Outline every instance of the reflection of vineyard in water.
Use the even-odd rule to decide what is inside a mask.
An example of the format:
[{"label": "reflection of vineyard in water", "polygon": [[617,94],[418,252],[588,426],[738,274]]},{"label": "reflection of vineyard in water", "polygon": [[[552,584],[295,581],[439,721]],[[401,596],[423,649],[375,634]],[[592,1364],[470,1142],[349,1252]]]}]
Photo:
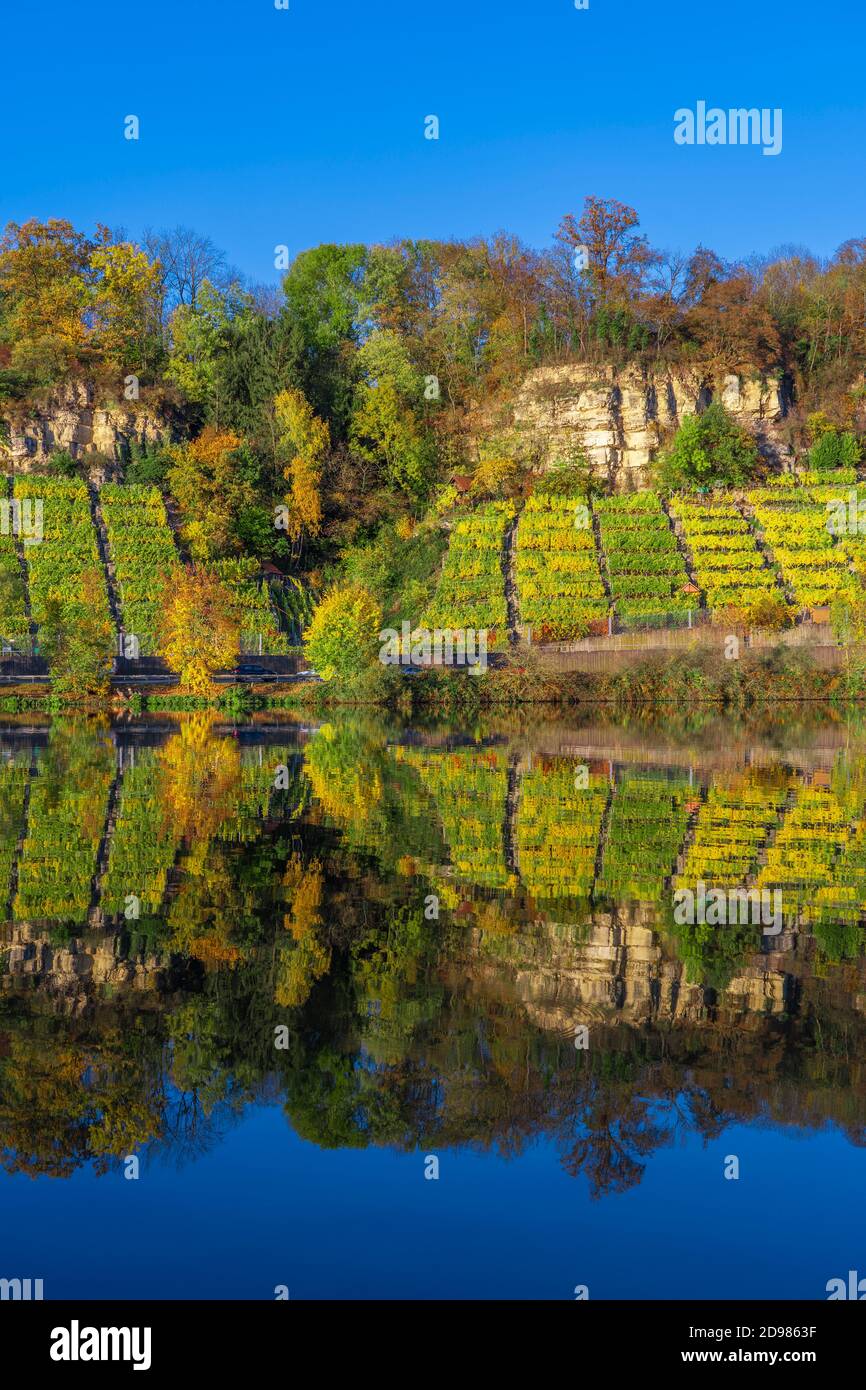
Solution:
[{"label": "reflection of vineyard in water", "polygon": [[[583,1172],[596,1192],[622,1189],[638,1180],[649,1155],[683,1125],[713,1136],[733,1121],[763,1118],[809,1127],[833,1120],[859,1142],[866,1122],[866,1081],[860,1066],[866,993],[862,923],[866,917],[866,759],[839,753],[811,769],[776,758],[719,770],[532,752],[520,743],[446,744],[435,739],[396,744],[351,723],[247,745],[194,716],[166,735],[56,724],[45,739],[7,739],[0,765],[0,867],[7,918],[0,962],[0,1144],[7,1169],[64,1174],[89,1161],[101,1169],[146,1146],[194,1156],[257,1099],[279,1099],[297,1133],[328,1146],[470,1144],[514,1153],[541,1131],[556,1139],[569,1172]],[[762,940],[759,926],[679,926],[671,910],[673,890],[698,883],[782,888],[788,921],[782,935]],[[579,1023],[590,1027],[589,1050],[573,1047]],[[287,1046],[275,1047],[275,1028],[285,1025]]]}]

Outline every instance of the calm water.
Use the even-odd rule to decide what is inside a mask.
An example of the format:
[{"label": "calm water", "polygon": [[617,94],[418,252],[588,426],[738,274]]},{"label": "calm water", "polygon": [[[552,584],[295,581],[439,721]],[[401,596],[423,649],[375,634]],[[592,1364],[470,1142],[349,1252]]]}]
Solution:
[{"label": "calm water", "polygon": [[[103,724],[23,722],[0,729],[0,1277],[43,1278],[46,1297],[270,1298],[284,1285],[292,1297],[572,1297],[585,1284],[592,1298],[691,1297],[824,1298],[827,1280],[866,1268],[866,1017],[866,734],[858,723],[794,715],[762,727],[715,720],[671,724],[523,720],[472,728],[398,728],[363,720],[230,726],[210,716]],[[701,884],[780,892],[784,918],[769,935],[757,923],[680,922],[681,890]]]}]

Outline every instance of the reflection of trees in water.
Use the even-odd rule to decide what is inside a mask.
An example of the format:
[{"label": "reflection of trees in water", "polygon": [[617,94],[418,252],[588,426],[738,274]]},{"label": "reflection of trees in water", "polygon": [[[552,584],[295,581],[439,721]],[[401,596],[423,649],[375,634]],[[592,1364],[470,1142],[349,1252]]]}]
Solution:
[{"label": "reflection of trees in water", "polygon": [[[707,941],[671,931],[663,908],[634,911],[616,902],[617,884],[630,873],[629,845],[641,843],[640,813],[657,798],[682,798],[682,788],[636,778],[605,834],[620,837],[620,857],[584,855],[587,873],[604,872],[605,899],[572,924],[552,921],[519,881],[517,861],[499,872],[504,842],[491,783],[513,819],[519,812],[507,778],[514,761],[489,756],[473,782],[471,748],[450,759],[444,770],[462,793],[447,817],[439,812],[428,755],[397,758],[367,731],[332,731],[314,736],[305,765],[281,749],[257,762],[198,720],[161,748],[153,768],[160,834],[180,845],[159,910],[121,933],[71,937],[65,956],[50,928],[32,928],[35,969],[20,981],[6,976],[0,994],[0,1146],[7,1171],[67,1176],[86,1163],[104,1173],[132,1152],[152,1161],[192,1162],[214,1148],[251,1104],[280,1103],[296,1133],[324,1147],[391,1146],[399,1151],[462,1146],[515,1158],[542,1135],[557,1144],[567,1173],[585,1176],[593,1195],[620,1193],[639,1183],[653,1154],[688,1132],[710,1141],[732,1123],[766,1121],[804,1128],[835,1122],[857,1143],[865,1133],[866,1082],[853,1059],[863,1055],[865,1025],[856,1001],[866,990],[858,924],[836,931],[822,918],[786,964],[785,995],[772,1017],[728,998],[728,983],[754,967],[755,932],[740,931]],[[54,805],[63,795],[64,768],[90,768],[86,751],[56,738],[45,771]],[[713,1005],[660,1000],[659,980],[684,984],[683,956],[700,981],[719,987]],[[538,884],[558,887],[544,856],[544,764],[537,762],[533,825]],[[145,834],[149,819],[125,804],[120,786],[114,836]],[[591,1050],[577,1052],[568,1029],[581,1020],[583,998],[593,1000]],[[441,826],[463,818],[464,866],[451,864]],[[863,788],[849,779],[834,792],[853,817],[862,803]],[[123,902],[125,857],[108,854],[117,901]],[[652,874],[671,861],[672,847],[663,836],[653,846]],[[816,952],[828,943],[849,957],[845,966],[829,966]],[[290,765],[289,790],[273,791],[275,763]],[[273,1046],[277,1024],[288,1027],[288,1048]],[[434,892],[440,915],[429,920],[423,907]],[[96,763],[105,762],[104,732]]]}]

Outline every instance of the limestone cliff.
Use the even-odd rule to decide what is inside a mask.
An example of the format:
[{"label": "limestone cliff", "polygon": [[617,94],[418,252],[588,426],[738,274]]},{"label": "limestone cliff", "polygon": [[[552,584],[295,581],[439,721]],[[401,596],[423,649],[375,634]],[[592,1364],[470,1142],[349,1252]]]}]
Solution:
[{"label": "limestone cliff", "polygon": [[538,448],[543,462],[548,466],[582,446],[600,476],[622,489],[647,484],[650,480],[650,465],[662,442],[674,432],[684,416],[704,407],[713,399],[720,400],[737,421],[754,434],[761,452],[778,465],[791,460],[783,425],[791,404],[785,386],[767,378],[729,374],[715,381],[698,374],[647,371],[632,367],[622,369],[574,364],[535,369],[525,378],[513,402],[513,422]]},{"label": "limestone cliff", "polygon": [[0,463],[4,468],[24,472],[42,465],[54,450],[66,450],[76,459],[91,453],[98,454],[118,465],[133,440],[141,444],[154,443],[171,430],[168,419],[157,410],[134,402],[111,406],[97,404],[94,388],[86,383],[73,383],[59,390],[42,406],[23,409],[10,404],[0,407]]}]

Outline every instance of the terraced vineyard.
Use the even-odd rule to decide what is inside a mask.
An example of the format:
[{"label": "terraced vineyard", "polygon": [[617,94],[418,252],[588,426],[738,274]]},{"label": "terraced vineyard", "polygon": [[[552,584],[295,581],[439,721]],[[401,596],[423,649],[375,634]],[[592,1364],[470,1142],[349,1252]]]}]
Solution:
[{"label": "terraced vineyard", "polygon": [[583,774],[583,768],[566,759],[540,760],[521,779],[516,839],[520,878],[535,902],[552,910],[572,910],[589,897],[595,879],[595,867],[602,820],[609,794],[608,779],[595,773]]},{"label": "terraced vineyard", "polygon": [[180,563],[160,492],[157,488],[107,484],[100,491],[100,504],[109,544],[110,558],[113,562],[117,596],[120,604],[123,633],[138,638],[141,656],[156,655],[156,637],[161,597],[166,583]]},{"label": "terraced vineyard", "polygon": [[609,822],[601,875],[597,888],[598,894],[620,900],[658,901],[661,897],[667,880],[672,873],[679,848],[685,836],[689,815],[689,804],[694,794],[685,777],[668,778],[661,774],[629,770],[617,783]]},{"label": "terraced vineyard", "polygon": [[401,748],[397,750],[399,760],[418,770],[422,786],[434,797],[442,818],[444,838],[450,849],[451,865],[457,878],[487,888],[505,889],[509,882],[509,873],[504,856],[503,828],[506,814],[508,790],[508,764],[506,756],[498,750],[459,749],[446,754],[430,753],[420,749]]},{"label": "terraced vineyard", "polygon": [[714,783],[699,810],[694,835],[686,853],[681,871],[675,880],[675,888],[693,888],[702,881],[709,886],[730,887],[742,886],[758,868],[760,854],[784,816],[793,782],[788,779],[771,780],[747,773]]},{"label": "terraced vineyard", "polygon": [[27,832],[18,866],[17,892],[13,909],[16,919],[43,919],[80,922],[87,918],[106,819],[109,795],[114,773],[113,749],[106,738],[95,744],[77,742],[75,735],[59,728],[47,749],[40,753],[36,776],[32,781],[27,822]]},{"label": "terraced vineyard", "polygon": [[[782,485],[750,491],[745,498],[753,510],[754,521],[770,548],[784,583],[797,607],[803,609],[827,605],[852,592],[856,580],[850,569],[850,560],[861,553],[862,543],[857,535],[849,536],[847,528],[849,501],[856,507],[866,494],[855,487],[853,479],[830,485],[798,486]],[[844,514],[843,529],[840,533],[834,524],[836,507],[841,502]]]},{"label": "terraced vineyard", "polygon": [[784,598],[776,574],[765,561],[752,530],[735,501],[698,502],[675,497],[671,503],[671,513],[680,523],[687,548],[691,554],[694,575],[712,615],[733,609],[744,612],[764,597]]},{"label": "terraced vineyard", "polygon": [[431,629],[487,630],[489,647],[506,645],[507,637],[507,612],[502,565],[506,530],[515,513],[514,503],[494,502],[476,508],[471,514],[459,518],[454,525],[436,591],[426,612],[420,619],[421,626]]},{"label": "terraced vineyard", "polygon": [[698,607],[698,602],[674,534],[657,495],[649,491],[608,498],[595,505],[616,614],[621,627],[676,625],[686,621],[689,610]]},{"label": "terraced vineyard", "polygon": [[29,625],[26,609],[26,589],[18,555],[18,541],[15,534],[16,522],[11,500],[3,498],[8,504],[8,522],[0,531],[0,639],[4,646],[24,644],[29,636]]},{"label": "terraced vineyard", "polygon": [[[518,517],[513,551],[519,622],[532,641],[559,641],[607,633],[612,622],[616,631],[681,626],[691,621],[749,622],[756,605],[771,598],[781,612],[787,602],[792,617],[854,592],[853,560],[866,563],[866,539],[852,530],[838,537],[828,524],[828,504],[853,497],[866,503],[866,487],[854,493],[855,471],[841,470],[816,480],[817,475],[789,475],[746,493],[718,492],[706,497],[674,495],[667,504],[651,489],[587,502],[583,497],[531,493]],[[421,622],[426,626],[492,628],[499,634],[506,620],[500,553],[512,504],[495,502],[461,515],[454,526],[434,602]]]},{"label": "terraced vineyard", "polygon": [[[43,503],[43,538],[41,542],[24,547],[32,615],[38,626],[44,623],[48,601],[54,598],[64,605],[87,604],[98,609],[107,622],[111,622],[106,582],[91,513],[88,489],[84,483],[72,480],[22,476],[14,481],[14,497],[22,503]],[[85,593],[84,581],[87,574],[93,577],[93,592]]]},{"label": "terraced vineyard", "polygon": [[[111,620],[107,582],[87,487],[82,481],[32,476],[14,479],[14,503],[9,501],[7,522],[0,530],[0,639],[6,647],[26,645],[30,635],[27,607],[28,589],[33,621],[38,626],[45,621],[46,605],[54,598],[67,605],[84,602],[84,575],[94,576],[95,592],[86,596]],[[162,496],[156,487],[105,483],[98,496],[98,507],[104,525],[122,633],[137,638],[139,655],[150,658],[156,654],[159,607],[166,583],[181,564]],[[254,558],[220,561],[215,568],[235,599],[242,634],[241,651],[284,655],[299,645],[313,609],[313,595],[301,581],[291,578],[272,591]],[[27,544],[28,527],[40,519],[42,536]],[[27,580],[22,573],[19,553],[25,557]]]},{"label": "terraced vineyard", "polygon": [[160,795],[160,762],[158,749],[144,748],[136,751],[134,765],[126,768],[122,778],[106,873],[101,885],[101,906],[109,914],[125,914],[130,896],[137,898],[141,915],[158,914],[165,892],[168,873],[174,861],[178,843],[172,820]]},{"label": "terraced vineyard", "polygon": [[589,511],[585,504],[572,498],[538,495],[529,498],[518,523],[516,543],[516,576],[521,622],[529,627],[541,640],[566,638],[579,631],[607,631],[608,603],[598,560]]}]

